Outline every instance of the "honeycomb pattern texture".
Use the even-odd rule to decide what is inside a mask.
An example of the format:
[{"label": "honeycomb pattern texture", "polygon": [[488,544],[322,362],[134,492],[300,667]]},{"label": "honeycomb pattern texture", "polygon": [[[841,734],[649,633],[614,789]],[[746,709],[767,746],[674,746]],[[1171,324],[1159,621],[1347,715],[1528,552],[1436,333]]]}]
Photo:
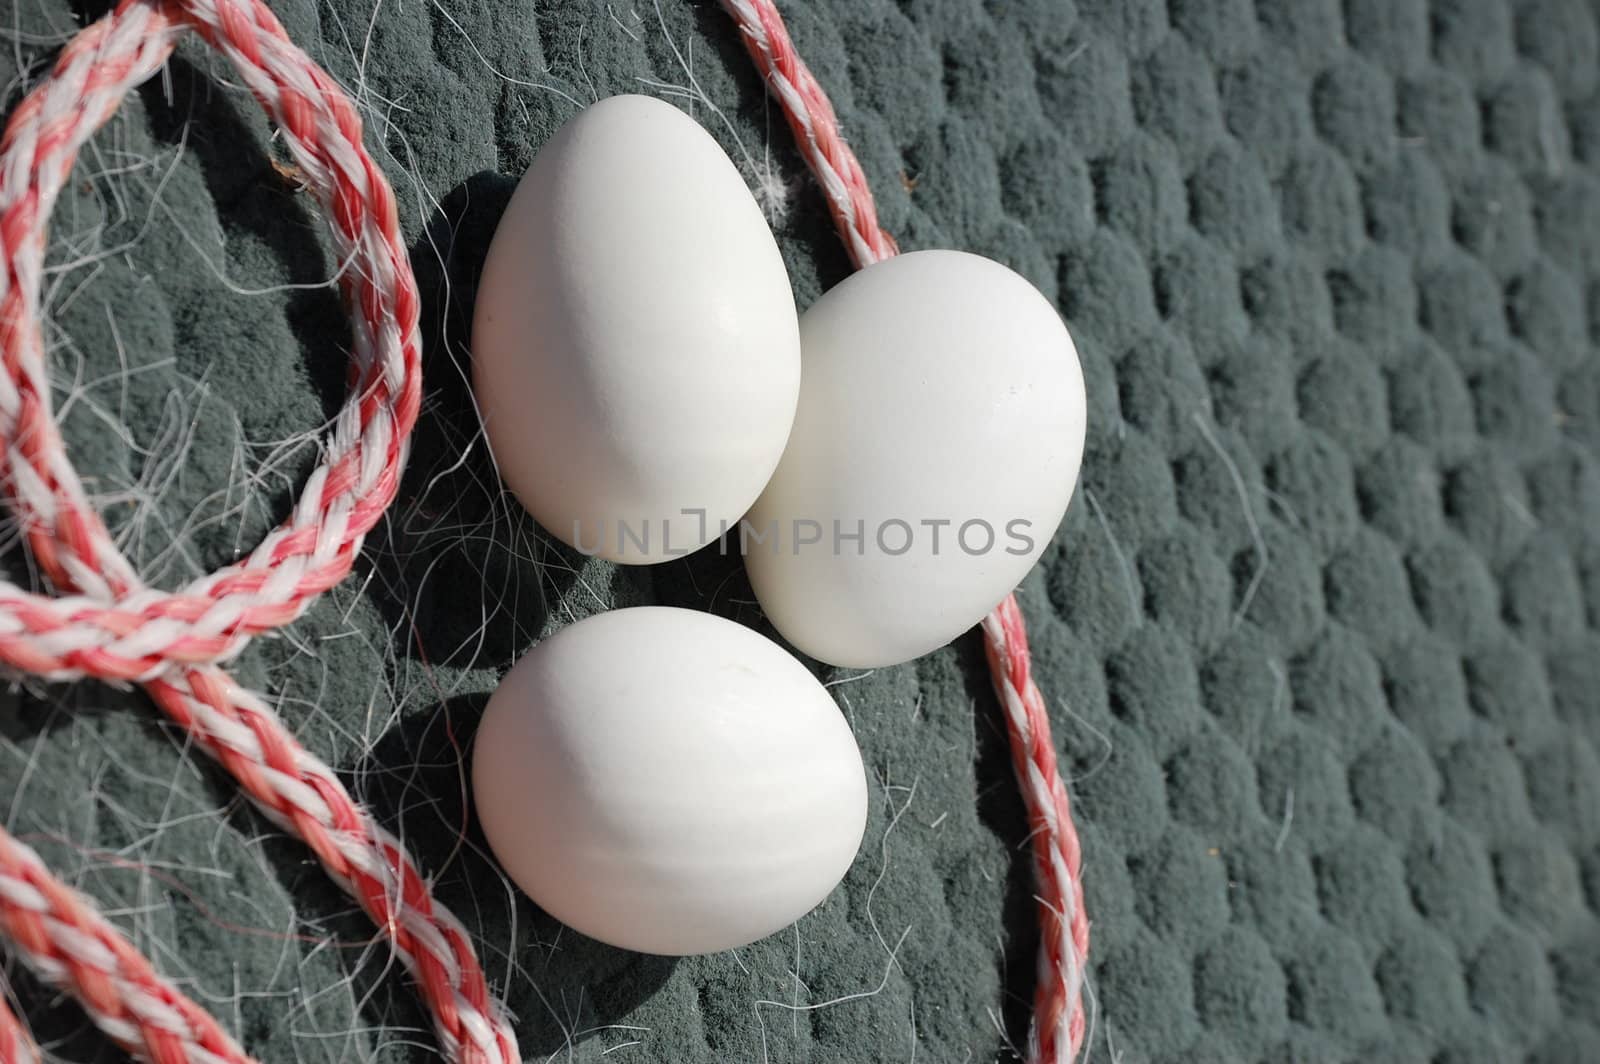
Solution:
[{"label": "honeycomb pattern texture", "polygon": [[[799,0],[786,6],[797,43],[831,93],[902,247],[964,247],[1008,262],[1059,302],[1084,359],[1092,423],[1082,485],[1061,531],[1020,592],[1078,808],[1093,929],[1094,1059],[1131,1061],[1600,1061],[1600,6],[1585,0]],[[658,569],[621,571],[552,546],[497,489],[463,382],[467,317],[486,242],[513,186],[542,141],[585,100],[620,92],[657,92],[688,108],[730,150],[770,208],[802,307],[848,272],[819,201],[716,5],[510,0],[280,0],[288,30],[356,94],[398,192],[427,304],[429,403],[402,497],[354,577],[280,638],[259,640],[239,669],[413,846],[480,941],[532,1059],[599,1061],[990,1061],[1023,1035],[1034,960],[1023,822],[975,637],[898,669],[822,675],[856,730],[874,786],[866,844],[841,889],[795,927],[738,953],[670,961],[621,953],[561,930],[498,880],[465,805],[461,757],[495,678],[542,633],[605,606],[664,601],[763,624],[736,561],[712,551]],[[128,548],[162,584],[231,558],[281,515],[314,450],[303,436],[337,407],[346,342],[327,248],[257,109],[200,50],[186,49],[95,143],[57,213],[51,343],[72,452]],[[23,683],[0,697],[0,786],[10,827],[104,905],[159,964],[215,1008],[264,1061],[428,1061],[433,1051],[409,992],[343,898],[128,693]],[[0,31],[8,107],[92,4],[20,0]],[[8,987],[61,1060],[113,1060],[75,1012],[8,965]]]}]

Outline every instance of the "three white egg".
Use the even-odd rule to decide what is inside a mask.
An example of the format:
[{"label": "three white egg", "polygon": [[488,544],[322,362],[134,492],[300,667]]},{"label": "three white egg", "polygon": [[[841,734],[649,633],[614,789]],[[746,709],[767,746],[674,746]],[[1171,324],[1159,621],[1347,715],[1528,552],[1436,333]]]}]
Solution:
[{"label": "three white egg", "polygon": [[[830,291],[798,320],[781,256],[738,171],[704,130],[672,106],[645,97],[615,97],[587,109],[550,139],[521,183],[494,238],[480,283],[473,337],[475,394],[504,480],[546,530],[584,552],[631,564],[680,556],[737,527],[752,585],[769,619],[796,648],[831,664],[878,666],[908,661],[960,635],[1013,589],[1055,533],[1075,485],[1084,444],[1085,394],[1076,352],[1059,315],[1028,282],[993,261],[952,251],[915,252],[867,268]],[[537,903],[572,927],[618,946],[670,955],[731,949],[783,928],[818,903],[841,880],[859,846],[866,818],[865,774],[851,733],[826,691],[788,652],[744,627],[695,611],[647,607],[600,614],[548,637],[511,669],[492,698],[474,748],[474,784],[479,817],[501,865]]]}]

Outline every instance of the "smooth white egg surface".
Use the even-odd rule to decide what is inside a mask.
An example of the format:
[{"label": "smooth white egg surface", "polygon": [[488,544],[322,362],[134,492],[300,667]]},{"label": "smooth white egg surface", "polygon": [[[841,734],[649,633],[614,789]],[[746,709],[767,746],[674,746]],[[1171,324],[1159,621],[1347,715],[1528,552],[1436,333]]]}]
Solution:
[{"label": "smooth white egg surface", "polygon": [[779,467],[741,529],[747,569],[756,595],[772,623],[798,650],[836,665],[873,668],[910,660],[944,644],[980,620],[1022,580],[1056,531],[1075,487],[1085,440],[1086,395],[1076,349],[1056,309],[1030,282],[998,263],[972,254],[942,250],[906,254],[869,266],[826,293],[801,318],[803,378],[795,424]]},{"label": "smooth white egg surface", "polygon": [[509,671],[489,702],[473,747],[475,806],[491,848],[511,878],[543,909],[579,932],[620,947],[670,956],[737,948],[781,929],[811,910],[839,883],[859,849],[867,813],[866,777],[854,736],[829,694],[800,662],[770,640],[740,625],[706,613],[667,607],[639,607],[592,615],[539,643]]},{"label": "smooth white egg surface", "polygon": [[548,140],[520,183],[494,235],[478,289],[472,338],[474,390],[501,475],[522,503],[550,533],[580,550],[623,563],[654,563],[689,551],[718,538],[720,523],[735,524],[763,488],[781,455],[795,411],[800,369],[797,318],[788,276],[767,222],[732,161],[699,125],[673,106],[647,96],[617,96],[586,108]]}]

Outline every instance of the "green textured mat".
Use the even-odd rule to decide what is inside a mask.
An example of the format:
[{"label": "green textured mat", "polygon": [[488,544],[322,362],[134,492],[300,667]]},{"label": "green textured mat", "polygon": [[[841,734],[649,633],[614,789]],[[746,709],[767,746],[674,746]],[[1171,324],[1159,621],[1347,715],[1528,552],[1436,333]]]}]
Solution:
[{"label": "green textured mat", "polygon": [[[1092,416],[1083,485],[1059,536],[1020,593],[1077,803],[1094,937],[1095,1060],[1600,1061],[1600,31],[1600,7],[1582,0],[948,0],[788,3],[794,39],[830,92],[902,247],[958,246],[1005,260],[1058,299],[1083,356]],[[776,227],[802,307],[848,271],[819,199],[716,5],[422,0],[274,3],[292,35],[362,100],[370,142],[394,181],[427,304],[429,401],[401,498],[353,577],[282,635],[256,641],[238,669],[410,844],[479,941],[531,1059],[599,1061],[991,1061],[1024,1035],[1034,947],[1023,819],[975,637],[896,670],[825,675],[858,734],[873,783],[867,842],[842,889],[796,927],[734,955],[668,961],[628,955],[563,932],[500,884],[464,806],[460,756],[495,677],[544,631],[609,605],[663,601],[761,623],[736,562],[710,553],[657,569],[619,571],[552,548],[493,483],[463,386],[467,313],[486,241],[519,173],[579,100],[696,82],[693,112],[786,212]],[[340,403],[345,331],[315,215],[279,168],[269,126],[226,71],[193,44],[94,141],[56,213],[52,357],[73,458],[148,578],[166,587],[232,558],[281,516],[316,450],[307,437]],[[426,1061],[434,1044],[409,988],[351,904],[132,694],[25,682],[0,698],[0,785],[9,827],[102,904],[163,970],[217,1011],[263,1061]],[[0,67],[11,106],[83,14],[63,0],[17,0],[0,11]],[[60,1060],[114,1060],[115,1052],[7,960],[12,992]]]}]

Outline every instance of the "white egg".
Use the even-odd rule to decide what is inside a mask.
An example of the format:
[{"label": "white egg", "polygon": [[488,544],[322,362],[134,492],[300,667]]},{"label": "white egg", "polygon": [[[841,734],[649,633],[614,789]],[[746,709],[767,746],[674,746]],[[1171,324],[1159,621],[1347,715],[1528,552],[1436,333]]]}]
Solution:
[{"label": "white egg", "polygon": [[472,340],[475,393],[502,477],[548,532],[587,553],[626,563],[652,563],[680,555],[717,538],[721,524],[736,522],[764,487],[783,450],[799,391],[799,349],[796,311],[785,267],[760,209],[731,160],[697,123],[668,103],[642,96],[617,96],[593,105],[568,122],[543,147],[517,188],[492,240],[477,296]]},{"label": "white egg", "polygon": [[491,698],[475,742],[473,772],[476,809],[491,848],[509,875],[535,902],[564,923],[600,941],[643,952],[681,956],[736,948],[781,929],[814,908],[841,880],[860,846],[867,810],[866,776],[853,735],[828,693],[797,659],[752,630],[709,614],[667,607],[641,607],[601,613],[567,627],[540,643],[512,668]]},{"label": "white egg", "polygon": [[923,251],[886,260],[856,273],[820,298],[801,318],[803,378],[795,424],[778,470],[741,527],[747,569],[760,604],[782,635],[803,652],[836,665],[874,667],[904,662],[937,648],[980,620],[1020,582],[1055,533],[1075,487],[1085,440],[1086,397],[1076,349],[1057,311],[1028,281],[996,262],[957,251]]}]

